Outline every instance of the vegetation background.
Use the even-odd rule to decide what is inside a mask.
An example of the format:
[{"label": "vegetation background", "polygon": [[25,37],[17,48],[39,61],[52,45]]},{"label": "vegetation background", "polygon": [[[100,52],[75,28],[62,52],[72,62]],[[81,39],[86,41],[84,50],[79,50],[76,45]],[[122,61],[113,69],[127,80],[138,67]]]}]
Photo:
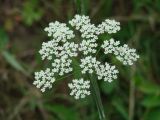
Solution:
[{"label": "vegetation background", "polygon": [[[70,78],[66,78],[54,84],[53,89],[43,94],[36,88],[32,84],[34,78],[33,73],[47,66],[45,62],[41,61],[38,51],[41,47],[42,42],[48,39],[48,38],[43,29],[47,26],[49,22],[57,20],[62,22],[66,22],[74,16],[80,10],[91,17],[93,23],[97,24],[107,18],[113,18],[121,22],[121,31],[114,35],[115,38],[123,43],[127,43],[131,46],[137,49],[140,58],[136,64],[132,67],[124,66],[114,59],[115,58],[110,57],[110,61],[114,62],[117,65],[120,72],[119,78],[110,84],[103,81],[99,82],[104,109],[108,120],[160,120],[160,0],[80,0],[12,0],[0,0],[0,120],[98,120],[98,115],[96,107],[91,97],[81,100],[76,101],[72,97],[68,95],[69,91],[67,85]],[[106,60],[106,56],[102,55],[98,56],[105,60]],[[103,35],[102,40],[108,37]]]}]

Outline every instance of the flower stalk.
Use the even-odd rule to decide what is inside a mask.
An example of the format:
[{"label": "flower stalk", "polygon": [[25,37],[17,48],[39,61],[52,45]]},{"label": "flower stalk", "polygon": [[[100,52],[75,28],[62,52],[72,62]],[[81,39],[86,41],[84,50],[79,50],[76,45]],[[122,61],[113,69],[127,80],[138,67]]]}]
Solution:
[{"label": "flower stalk", "polygon": [[90,78],[91,86],[92,96],[96,104],[96,106],[98,110],[99,119],[102,120],[106,120],[105,112],[104,111],[101,98],[100,95],[99,87],[97,81],[96,79],[95,81],[95,78],[93,74],[89,76],[91,77]]}]

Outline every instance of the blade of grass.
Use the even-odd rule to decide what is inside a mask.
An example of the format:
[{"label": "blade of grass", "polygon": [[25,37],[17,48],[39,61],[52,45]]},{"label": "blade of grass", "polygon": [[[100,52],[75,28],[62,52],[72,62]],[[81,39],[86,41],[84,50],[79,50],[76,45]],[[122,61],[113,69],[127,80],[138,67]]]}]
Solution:
[{"label": "blade of grass", "polygon": [[4,50],[6,47],[9,41],[8,35],[7,34],[3,28],[0,28],[0,51]]},{"label": "blade of grass", "polygon": [[2,54],[5,59],[11,66],[17,70],[22,72],[23,73],[27,76],[29,76],[29,74],[22,66],[16,59],[12,54],[7,51],[3,51]]}]

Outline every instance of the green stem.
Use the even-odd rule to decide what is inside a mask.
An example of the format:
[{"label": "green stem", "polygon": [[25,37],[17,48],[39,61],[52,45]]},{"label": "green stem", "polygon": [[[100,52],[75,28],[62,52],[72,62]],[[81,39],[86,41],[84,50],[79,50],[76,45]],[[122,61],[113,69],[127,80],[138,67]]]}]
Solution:
[{"label": "green stem", "polygon": [[87,1],[85,0],[74,0],[77,11],[77,13],[84,15],[87,14],[87,10],[85,2]]},{"label": "green stem", "polygon": [[98,110],[99,118],[101,120],[106,120],[106,119],[103,107],[102,102],[100,95],[99,87],[97,81],[93,75],[90,75],[91,89],[93,98],[96,104]]},{"label": "green stem", "polygon": [[134,114],[135,100],[135,82],[133,78],[134,78],[135,70],[135,65],[134,65],[131,71],[131,75],[130,76],[131,80],[130,81],[130,86],[129,99],[129,120],[133,120],[134,118]]}]

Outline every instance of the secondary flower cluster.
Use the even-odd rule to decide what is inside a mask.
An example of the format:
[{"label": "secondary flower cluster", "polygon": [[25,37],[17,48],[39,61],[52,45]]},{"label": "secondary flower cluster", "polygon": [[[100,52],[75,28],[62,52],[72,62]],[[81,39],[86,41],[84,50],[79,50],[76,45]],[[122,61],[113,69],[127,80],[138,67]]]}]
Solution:
[{"label": "secondary flower cluster", "polygon": [[102,79],[105,81],[111,82],[112,80],[117,78],[117,73],[119,73],[117,69],[115,69],[115,66],[110,66],[106,61],[105,65],[101,64],[101,62],[97,61],[95,57],[89,56],[88,56],[83,59],[81,59],[81,62],[80,67],[82,68],[82,72],[83,74],[88,73],[92,74],[94,71],[95,71],[97,75],[99,80]]},{"label": "secondary flower cluster", "polygon": [[52,88],[52,83],[55,82],[54,73],[51,69],[47,68],[45,71],[41,70],[40,72],[35,72],[35,78],[36,80],[32,83],[38,87],[36,88],[41,88],[41,91],[44,92],[46,88],[50,88],[48,89]]},{"label": "secondary flower cluster", "polygon": [[90,81],[86,80],[85,82],[82,77],[81,79],[77,79],[73,80],[73,83],[69,83],[68,85],[71,90],[72,90],[70,94],[70,95],[75,97],[75,99],[84,98],[87,96],[85,95],[90,95],[90,89],[89,91],[90,85]]},{"label": "secondary flower cluster", "polygon": [[96,34],[97,29],[94,24],[91,24],[90,21],[89,17],[87,16],[74,15],[76,16],[70,21],[69,22],[73,28],[74,26],[75,28],[75,29],[80,31],[82,39],[82,40],[79,46],[79,51],[82,51],[84,55],[86,55],[90,53],[96,53],[96,49],[97,45],[96,41],[98,38]]},{"label": "secondary flower cluster", "polygon": [[[69,21],[71,28],[67,27],[67,24],[58,22],[59,21],[49,23],[49,26],[45,28],[46,33],[47,32],[51,39],[50,41],[42,43],[42,47],[39,52],[43,61],[44,59],[51,60],[52,64],[51,68],[47,68],[46,70],[42,70],[39,72],[35,72],[35,81],[32,83],[35,85],[43,92],[47,89],[52,88],[52,84],[56,81],[56,75],[61,76],[73,71],[72,65],[72,61],[73,57],[77,57],[79,54],[84,57],[79,60],[79,62],[82,74],[97,74],[97,79],[101,79],[105,81],[111,82],[112,80],[116,79],[119,72],[116,67],[106,62],[103,64],[96,58],[98,42],[98,35],[105,33],[109,34],[118,32],[120,29],[120,23],[113,20],[107,19],[96,27],[93,23],[92,25],[88,16],[80,15],[75,15],[73,19]],[[136,49],[130,49],[126,44],[120,47],[120,41],[115,41],[112,37],[110,40],[105,40],[101,46],[104,50],[104,54],[111,54],[111,53],[115,55],[117,59],[125,65],[132,65],[134,61],[135,61],[140,57],[136,53]],[[84,98],[88,95],[90,95],[90,81],[84,79],[83,77],[79,79],[75,79],[70,83],[68,85],[71,90],[70,94],[76,98],[74,99]],[[75,40],[75,34],[72,29],[79,31],[81,35],[80,41]]]},{"label": "secondary flower cluster", "polygon": [[104,45],[103,43],[102,47],[105,51],[103,52],[106,54],[113,53],[119,61],[120,61],[125,65],[132,65],[134,61],[138,61],[137,60],[139,57],[140,56],[136,54],[136,49],[131,49],[127,46],[129,45],[124,44],[123,46],[118,46],[120,45],[120,41],[114,41],[114,40],[112,37],[110,40],[106,41],[104,41]]}]

